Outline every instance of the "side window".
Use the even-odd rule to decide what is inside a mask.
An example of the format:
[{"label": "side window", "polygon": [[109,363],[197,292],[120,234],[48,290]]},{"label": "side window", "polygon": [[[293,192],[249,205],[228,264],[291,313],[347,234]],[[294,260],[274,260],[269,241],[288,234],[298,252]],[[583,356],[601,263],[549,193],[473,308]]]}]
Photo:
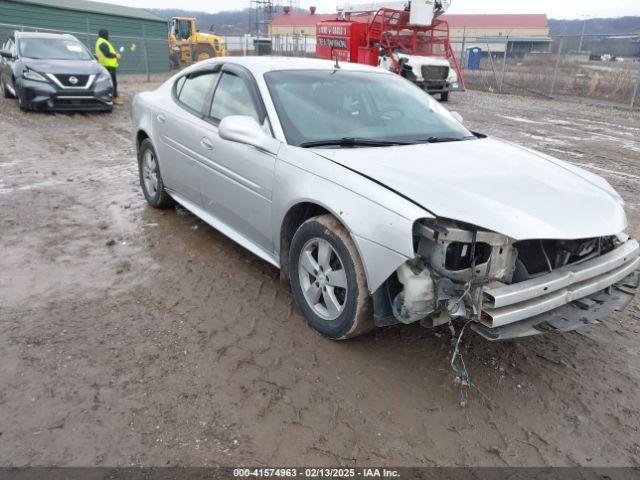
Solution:
[{"label": "side window", "polygon": [[176,97],[180,98],[179,97],[183,86],[186,81],[187,76],[182,76],[184,77],[179,78],[176,83],[175,86]]},{"label": "side window", "polygon": [[177,22],[177,29],[176,38],[179,40],[187,40],[191,35],[191,22],[187,20],[181,20]]},{"label": "side window", "polygon": [[201,112],[205,104],[209,91],[219,74],[218,72],[207,72],[205,73],[197,74],[179,79],[176,84],[176,95],[180,103],[189,108],[197,112]]},{"label": "side window", "polygon": [[2,49],[3,50],[12,54],[15,55],[15,50],[13,46],[13,42],[11,38],[9,38],[3,46]]},{"label": "side window", "polygon": [[230,73],[224,72],[216,89],[213,101],[210,115],[213,120],[219,121],[227,116],[234,115],[244,115],[252,117],[259,121],[259,116],[251,95],[249,87],[242,78]]}]

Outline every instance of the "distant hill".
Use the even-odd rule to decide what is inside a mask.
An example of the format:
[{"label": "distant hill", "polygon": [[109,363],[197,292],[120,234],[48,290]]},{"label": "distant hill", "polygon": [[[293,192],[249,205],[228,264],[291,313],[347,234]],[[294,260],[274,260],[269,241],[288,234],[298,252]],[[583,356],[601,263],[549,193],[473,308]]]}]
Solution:
[{"label": "distant hill", "polygon": [[[249,8],[241,10],[217,12],[212,14],[200,11],[191,11],[176,9],[147,9],[151,12],[164,18],[169,19],[174,16],[195,17],[200,31],[206,31],[213,25],[214,31],[222,35],[241,35],[250,32],[254,27],[250,27]],[[585,33],[590,34],[599,34],[610,33],[614,34],[629,33],[640,33],[640,16],[628,16],[617,18],[598,18],[586,20]],[[583,27],[583,20],[565,20],[549,19],[549,26],[551,35],[570,34],[580,35]]]},{"label": "distant hill", "polygon": [[565,20],[549,19],[549,26],[551,35],[580,35],[584,26],[586,34],[619,34],[636,33],[640,34],[640,16],[628,16],[616,18],[601,18],[587,19],[586,23],[582,20]]},{"label": "distant hill", "polygon": [[[561,20],[549,19],[549,26],[551,35],[573,35],[564,39],[564,51],[577,51],[580,47],[580,39],[583,27],[585,36],[582,41],[582,50],[597,55],[608,54],[621,57],[640,57],[640,38],[627,37],[628,33],[640,35],[640,16],[629,16],[627,17],[598,19],[576,20]],[[591,34],[605,34],[620,35],[620,37],[592,37]]]},{"label": "distant hill", "polygon": [[[227,11],[223,11],[216,13],[210,13],[199,11],[192,11],[177,9],[147,9],[148,11],[168,20],[173,17],[195,17],[197,26],[200,31],[208,31],[213,25],[213,31],[218,34],[223,35],[242,35],[248,33],[254,33],[255,26],[250,24],[250,12],[249,7],[241,10]],[[266,34],[266,27],[262,32]],[[274,16],[280,12],[274,12]],[[307,11],[301,9],[299,11]]]}]

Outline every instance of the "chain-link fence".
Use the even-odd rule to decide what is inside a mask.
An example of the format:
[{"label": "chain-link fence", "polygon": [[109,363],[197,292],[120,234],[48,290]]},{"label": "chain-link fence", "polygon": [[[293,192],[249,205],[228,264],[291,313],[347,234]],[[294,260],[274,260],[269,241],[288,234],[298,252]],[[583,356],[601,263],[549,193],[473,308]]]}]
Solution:
[{"label": "chain-link fence", "polygon": [[315,57],[315,36],[303,34],[292,34],[288,35],[273,35],[269,37],[262,37],[258,38],[250,35],[238,36],[223,36],[228,54],[234,56],[260,55],[271,54],[281,56],[309,57],[311,58]]},{"label": "chain-link fence", "polygon": [[[640,107],[640,34],[616,35],[592,35],[553,36],[548,38],[507,36],[495,37],[476,37],[466,36],[450,39],[463,71],[467,88],[484,90],[499,93],[512,93],[553,97],[561,95],[578,97],[607,102],[636,108]],[[143,30],[141,37],[112,35],[110,41],[122,54],[119,72],[149,75],[168,71],[170,62],[167,38],[148,38]],[[224,37],[227,54],[232,56],[269,55],[315,57],[316,36],[300,33],[257,38],[249,35]],[[45,29],[0,23],[0,46],[15,30],[73,34],[93,52],[97,35],[91,31],[79,32]]]},{"label": "chain-link fence", "polygon": [[[121,55],[118,72],[126,74],[143,74],[149,79],[150,75],[156,73],[169,72],[168,38],[150,38],[146,36],[143,25],[141,37],[110,35],[109,41]],[[29,26],[0,23],[0,48],[15,31],[67,34],[73,35],[81,42],[87,46],[92,54],[95,50],[95,43],[98,37],[96,32],[89,31],[79,32],[38,28]]]},{"label": "chain-link fence", "polygon": [[462,66],[467,87],[501,93],[516,93],[553,97],[561,95],[579,97],[632,107],[640,107],[640,34],[624,35],[594,35],[554,36],[547,39],[515,37],[467,37],[451,39]]}]

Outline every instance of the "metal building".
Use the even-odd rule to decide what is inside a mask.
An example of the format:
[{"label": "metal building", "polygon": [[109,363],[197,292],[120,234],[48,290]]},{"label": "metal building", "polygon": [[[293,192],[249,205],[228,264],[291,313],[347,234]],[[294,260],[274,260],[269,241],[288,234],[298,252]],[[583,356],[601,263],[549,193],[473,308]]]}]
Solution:
[{"label": "metal building", "polygon": [[98,30],[102,28],[109,30],[111,42],[117,50],[123,49],[120,64],[120,73],[156,73],[169,71],[170,67],[168,54],[167,25],[165,20],[142,9],[85,0],[0,0],[0,46],[13,30],[38,31],[57,33],[70,33],[89,46],[93,53]]}]

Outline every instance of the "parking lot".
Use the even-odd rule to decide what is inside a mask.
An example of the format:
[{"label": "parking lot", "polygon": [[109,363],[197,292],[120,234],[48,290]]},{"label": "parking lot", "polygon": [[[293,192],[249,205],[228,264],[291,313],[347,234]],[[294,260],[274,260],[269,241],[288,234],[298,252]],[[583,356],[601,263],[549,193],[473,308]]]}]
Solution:
[{"label": "parking lot", "polygon": [[[147,207],[140,190],[128,108],[134,93],[154,86],[125,76],[120,83],[127,105],[110,115],[21,113],[15,101],[0,100],[0,466],[47,465],[161,466],[166,465],[267,465],[512,466],[531,465],[640,466],[640,304],[637,298],[623,314],[610,316],[603,324],[560,336],[541,336],[494,345],[470,333],[464,335],[462,354],[477,388],[470,391],[468,408],[462,410],[450,365],[449,329],[425,330],[418,326],[395,326],[342,344],[325,340],[308,327],[294,305],[289,288],[278,281],[279,272],[182,209],[159,211]],[[630,235],[640,237],[640,117],[637,112],[573,102],[471,92],[452,95],[448,108],[460,112],[470,128],[533,147],[604,176],[626,200]]]}]

